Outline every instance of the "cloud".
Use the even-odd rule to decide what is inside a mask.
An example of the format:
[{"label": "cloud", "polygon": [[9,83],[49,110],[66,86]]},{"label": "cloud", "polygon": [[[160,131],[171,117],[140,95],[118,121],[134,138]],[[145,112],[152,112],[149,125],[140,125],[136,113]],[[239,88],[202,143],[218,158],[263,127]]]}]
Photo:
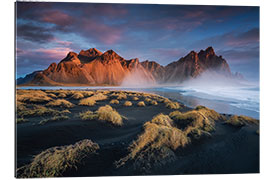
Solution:
[{"label": "cloud", "polygon": [[46,56],[46,57],[51,59],[58,60],[62,59],[66,56],[68,52],[73,51],[69,48],[65,48],[67,47],[61,48],[62,47],[58,47],[49,49],[42,48],[36,49],[34,52],[34,54],[41,56]]},{"label": "cloud", "polygon": [[95,39],[99,41],[108,45],[111,45],[117,42],[121,38],[123,31],[121,28],[118,28],[114,26],[109,26],[103,23],[101,23],[97,21],[89,19],[83,19],[80,24],[79,29],[81,30],[77,31],[77,32],[82,35],[86,38],[91,39]]},{"label": "cloud", "polygon": [[57,62],[62,59],[66,56],[68,52],[72,51],[72,49],[68,48],[64,48],[57,47],[53,48],[40,48],[32,50],[25,50],[17,48],[16,51],[16,63],[19,70],[27,68],[28,69],[32,67],[32,69],[35,69],[37,67],[44,69],[48,67],[48,65],[54,62]]},{"label": "cloud", "polygon": [[197,41],[196,41],[190,46],[193,48],[198,48],[212,46],[216,47],[218,49],[222,49],[227,48],[225,49],[231,48],[229,49],[236,48],[246,48],[247,46],[251,47],[255,47],[259,45],[259,30],[258,28],[254,28],[244,32],[239,32],[235,31],[227,32],[223,34],[207,38]]},{"label": "cloud", "polygon": [[248,61],[254,61],[259,60],[259,47],[254,47],[256,48],[240,49],[236,49],[224,50],[220,50],[216,53],[222,54],[221,55],[231,63],[237,63],[235,64],[244,63],[248,63]]},{"label": "cloud", "polygon": [[73,24],[74,20],[74,18],[73,18],[69,15],[61,11],[57,10],[48,10],[48,11],[41,13],[40,18],[43,22],[51,23],[59,26],[67,26]]},{"label": "cloud", "polygon": [[166,65],[168,64],[168,60],[170,62],[178,60],[182,57],[186,55],[189,52],[183,48],[156,48],[151,50],[152,54],[159,58],[158,59],[161,64]]},{"label": "cloud", "polygon": [[54,38],[54,42],[58,44],[60,46],[65,46],[63,47],[71,46],[73,43],[69,41],[63,41],[56,38]]},{"label": "cloud", "polygon": [[16,64],[17,70],[16,68],[16,73],[18,77],[25,76],[25,75],[37,70],[43,70],[47,68],[50,64],[54,62],[58,62],[66,56],[69,51],[73,50],[69,48],[40,48],[32,50],[25,50],[17,48],[16,51]]},{"label": "cloud", "polygon": [[17,37],[23,38],[23,39],[36,42],[42,43],[46,43],[54,38],[54,36],[50,33],[50,29],[45,27],[38,26],[31,23],[26,23],[28,24],[18,24],[17,27]]},{"label": "cloud", "polygon": [[259,30],[258,28],[254,28],[250,30],[239,34],[232,33],[225,35],[227,36],[227,40],[226,37],[222,37],[226,40],[227,45],[232,46],[243,46],[256,43],[259,43]]},{"label": "cloud", "polygon": [[105,16],[111,19],[112,18],[122,17],[128,14],[128,11],[127,6],[129,5],[121,4],[89,4],[85,6],[81,6],[81,9],[83,13],[82,16],[101,16],[105,17]]}]

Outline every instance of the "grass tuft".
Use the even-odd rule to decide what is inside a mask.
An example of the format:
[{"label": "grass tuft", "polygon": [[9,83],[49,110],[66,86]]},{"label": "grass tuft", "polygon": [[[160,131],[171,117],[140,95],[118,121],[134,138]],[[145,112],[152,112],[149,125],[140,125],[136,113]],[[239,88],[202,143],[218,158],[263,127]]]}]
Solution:
[{"label": "grass tuft", "polygon": [[20,101],[20,102],[31,103],[46,103],[52,100],[52,98],[47,95],[47,93],[40,90],[17,90],[16,98],[17,102]]},{"label": "grass tuft", "polygon": [[110,102],[110,104],[119,104],[119,101],[116,99],[112,99]]},{"label": "grass tuft", "polygon": [[83,94],[79,92],[75,92],[71,97],[73,99],[78,99],[76,100],[84,98],[84,95]]},{"label": "grass tuft", "polygon": [[[63,113],[61,112],[56,110],[39,105],[35,105],[31,108],[33,109],[27,108],[25,106],[25,109],[17,109],[17,116],[22,118],[25,117],[31,117],[42,116],[57,115]],[[66,112],[64,111],[63,111],[64,114]]]},{"label": "grass tuft", "polygon": [[110,106],[108,105],[104,106],[99,107],[99,108],[96,112],[98,116],[98,120],[105,121],[117,126],[122,126],[123,124],[122,116],[115,110]]},{"label": "grass tuft", "polygon": [[17,171],[19,179],[20,178],[45,177],[60,177],[65,175],[68,171],[77,169],[79,165],[83,164],[85,159],[95,155],[97,150],[99,150],[99,145],[87,139],[78,142],[73,145],[62,146],[58,146],[50,148],[46,150],[35,156],[31,163],[18,169]]},{"label": "grass tuft", "polygon": [[16,122],[17,124],[29,122],[29,120],[22,118],[16,118]]},{"label": "grass tuft", "polygon": [[92,91],[80,91],[80,93],[82,93],[84,97],[89,97],[93,95],[95,93]]},{"label": "grass tuft", "polygon": [[79,105],[88,106],[94,106],[96,103],[96,101],[106,100],[108,97],[105,95],[99,92],[99,93],[92,95],[91,97],[85,98],[81,100],[80,99]]},{"label": "grass tuft", "polygon": [[153,117],[153,120],[152,118],[151,123],[156,123],[154,124],[161,125],[171,127],[173,126],[173,120],[167,115],[165,115],[161,113]]},{"label": "grass tuft", "polygon": [[124,106],[129,107],[127,106],[132,106],[132,102],[130,101],[125,101]]},{"label": "grass tuft", "polygon": [[109,97],[101,93],[97,93],[92,96],[91,97],[93,100],[98,101],[100,101],[105,100]]},{"label": "grass tuft", "polygon": [[223,116],[213,110],[204,107],[202,108],[195,108],[195,110],[190,111],[183,113],[176,111],[172,112],[168,115],[174,120],[174,122],[178,128],[183,130],[185,134],[192,137],[197,139],[204,135],[209,136],[211,131],[215,130],[215,122],[224,118]]},{"label": "grass tuft", "polygon": [[64,115],[58,115],[60,116],[55,116],[51,118],[42,120],[38,123],[41,125],[48,124],[46,123],[53,122],[60,121],[69,119],[69,117]]},{"label": "grass tuft", "polygon": [[56,95],[52,93],[49,93],[46,95],[52,98],[57,98],[57,96]]},{"label": "grass tuft", "polygon": [[166,164],[168,162],[175,160],[176,157],[173,151],[180,147],[185,147],[190,141],[188,137],[179,129],[171,125],[172,120],[167,115],[159,114],[153,118],[150,122],[146,122],[144,125],[144,132],[129,146],[128,151],[129,149],[129,154],[115,163],[117,168],[124,166],[130,162],[134,162],[133,163],[135,170],[143,171],[146,172],[154,166],[158,166]]},{"label": "grass tuft", "polygon": [[144,101],[141,101],[137,103],[137,106],[142,107],[146,106],[145,105]]},{"label": "grass tuft", "polygon": [[63,92],[62,92],[58,94],[58,98],[63,98],[67,97],[67,94]]},{"label": "grass tuft", "polygon": [[56,99],[58,100],[54,100],[46,104],[46,106],[56,107],[60,107],[69,108],[73,107],[74,105],[68,101],[64,99]]},{"label": "grass tuft", "polygon": [[149,98],[145,98],[146,103],[147,102],[151,102],[153,100]]},{"label": "grass tuft", "polygon": [[127,95],[121,92],[120,95],[119,93],[117,98],[118,100],[127,99]]},{"label": "grass tuft", "polygon": [[228,119],[228,120],[224,123],[229,124],[236,127],[240,127],[250,124],[254,124],[258,125],[259,123],[260,122],[256,119],[249,117],[241,115],[240,116],[234,115]]},{"label": "grass tuft", "polygon": [[93,112],[88,110],[88,111],[80,113],[79,115],[82,120],[93,120],[98,118],[97,114],[96,114]]},{"label": "grass tuft", "polygon": [[96,102],[92,97],[87,97],[89,98],[85,98],[81,100],[80,99],[79,105],[88,106],[93,106],[97,103]]},{"label": "grass tuft", "polygon": [[158,102],[154,100],[153,101],[152,99],[151,104],[156,106],[157,104],[158,106]]},{"label": "grass tuft", "polygon": [[180,107],[179,103],[178,102],[166,101],[166,103],[165,103],[167,108],[172,109],[179,109]]}]

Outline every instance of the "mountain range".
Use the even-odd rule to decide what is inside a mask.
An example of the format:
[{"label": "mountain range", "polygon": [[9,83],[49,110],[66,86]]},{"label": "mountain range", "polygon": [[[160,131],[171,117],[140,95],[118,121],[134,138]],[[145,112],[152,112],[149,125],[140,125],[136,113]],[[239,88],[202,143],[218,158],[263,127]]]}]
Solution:
[{"label": "mountain range", "polygon": [[211,47],[208,48],[199,52],[192,51],[184,57],[180,58],[180,59],[165,66],[163,66],[154,61],[147,61],[139,62],[138,58],[127,60],[122,57],[112,50],[109,50],[103,53],[95,48],[93,48],[86,50],[81,50],[78,54],[74,52],[69,52],[65,58],[61,60],[58,64],[54,63],[50,64],[48,68],[44,70],[34,72],[25,76],[26,77],[17,79],[17,85],[50,86],[74,86],[83,85],[87,86],[102,85],[109,85],[118,86],[127,83],[129,84],[133,82],[149,84],[176,83],[180,83],[186,80],[195,78],[199,76],[204,72],[209,71],[213,71],[230,78],[242,76],[238,73],[232,74],[229,66],[225,59],[216,55],[214,49]]}]

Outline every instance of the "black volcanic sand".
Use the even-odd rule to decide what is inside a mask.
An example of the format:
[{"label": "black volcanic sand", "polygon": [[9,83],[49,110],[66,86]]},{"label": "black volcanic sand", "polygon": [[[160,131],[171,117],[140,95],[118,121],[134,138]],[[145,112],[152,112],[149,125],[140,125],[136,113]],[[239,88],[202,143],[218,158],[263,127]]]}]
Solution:
[{"label": "black volcanic sand", "polygon": [[[75,107],[69,109],[71,113],[68,120],[47,123],[43,125],[38,124],[44,117],[37,117],[27,118],[29,122],[17,124],[17,168],[30,163],[34,156],[51,147],[73,144],[84,139],[89,139],[101,146],[96,157],[88,161],[83,165],[79,166],[78,170],[66,175],[69,176],[101,176],[124,175],[141,175],[129,169],[121,168],[116,170],[114,163],[128,154],[127,147],[136,139],[139,134],[143,132],[143,124],[151,119],[156,115],[160,113],[167,114],[175,110],[166,108],[164,103],[160,103],[156,106],[147,104],[146,107],[139,107],[136,105],[138,101],[134,101],[128,95],[128,100],[134,104],[130,107],[126,107],[122,104],[127,100],[119,100],[120,104],[109,104],[110,99],[116,99],[111,97],[108,100],[98,101],[96,105],[92,107],[78,105],[79,100],[73,100],[68,95],[65,99],[76,105]],[[224,122],[217,121],[215,126],[216,130],[212,132],[212,136],[195,140],[184,148],[176,151],[177,160],[164,166],[147,173],[148,174],[164,175],[171,174],[192,174],[247,173],[259,173],[259,135],[255,132],[259,129],[258,125],[249,125],[237,128],[229,125],[225,125]],[[101,106],[108,104],[110,105],[122,115],[128,118],[121,127],[114,126],[109,124],[93,120],[90,121],[82,120],[78,117],[78,114],[87,110],[95,111]],[[182,112],[191,110],[190,108],[186,107],[178,111]],[[60,108],[54,108],[52,109],[63,110]],[[140,97],[141,101],[145,97]]]}]

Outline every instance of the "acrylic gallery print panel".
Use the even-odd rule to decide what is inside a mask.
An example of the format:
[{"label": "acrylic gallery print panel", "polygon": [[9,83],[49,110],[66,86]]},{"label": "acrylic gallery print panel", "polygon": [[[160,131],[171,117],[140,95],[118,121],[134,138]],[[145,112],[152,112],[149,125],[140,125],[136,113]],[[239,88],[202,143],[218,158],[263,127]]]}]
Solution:
[{"label": "acrylic gallery print panel", "polygon": [[16,178],[53,177],[157,175],[206,174],[259,173],[259,7],[227,6],[123,4],[77,3],[16,2],[16,165]]}]

